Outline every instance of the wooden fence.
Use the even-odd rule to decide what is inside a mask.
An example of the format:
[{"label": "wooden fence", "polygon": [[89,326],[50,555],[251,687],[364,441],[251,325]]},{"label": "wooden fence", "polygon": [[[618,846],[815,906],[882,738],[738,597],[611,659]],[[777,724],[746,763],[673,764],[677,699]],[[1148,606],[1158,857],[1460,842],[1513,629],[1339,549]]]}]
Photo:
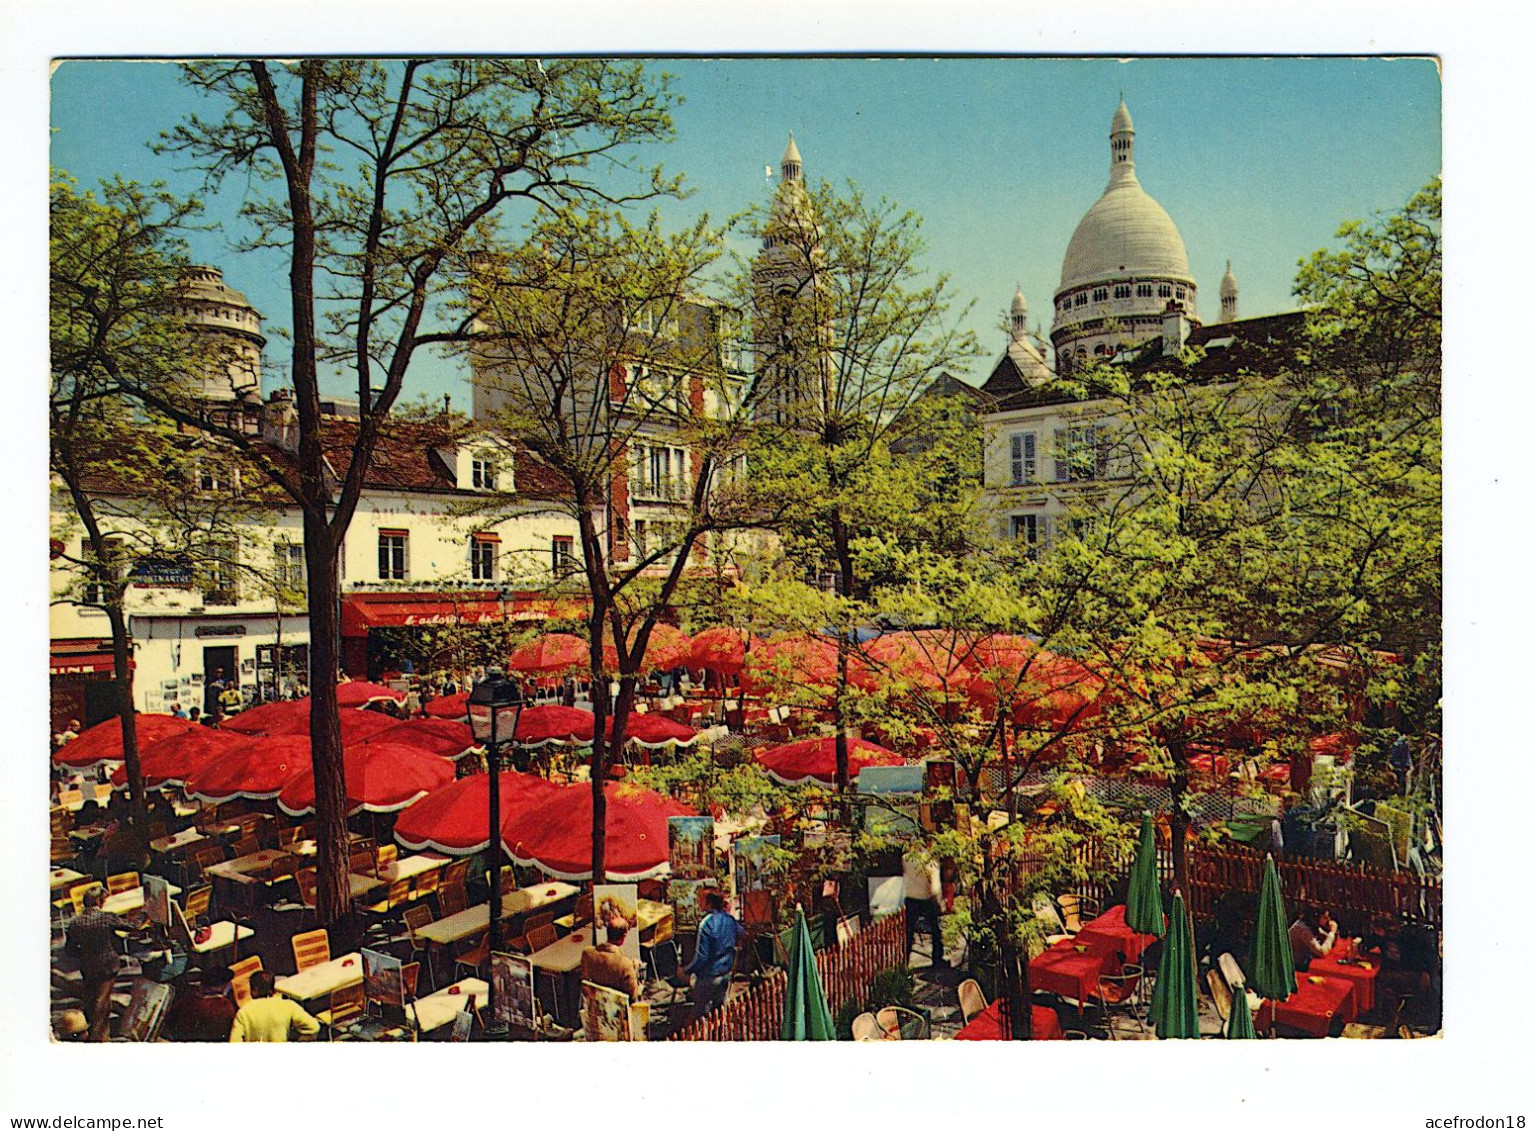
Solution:
[{"label": "wooden fence", "polygon": [[[1440,879],[1404,871],[1382,871],[1358,864],[1300,858],[1276,860],[1287,909],[1294,914],[1302,903],[1316,903],[1357,922],[1377,913],[1402,914],[1439,930],[1442,924],[1442,889]],[[1213,917],[1217,900],[1232,892],[1257,896],[1264,867],[1264,853],[1228,847],[1188,846],[1190,885],[1184,896],[1195,918]],[[1079,850],[1078,862],[1087,872],[1120,876],[1129,868],[1129,860],[1105,860],[1098,846],[1088,845]],[[1174,871],[1171,847],[1160,846],[1158,853],[1159,876],[1165,887],[1172,887]],[[1112,896],[1110,883],[1082,884],[1083,891],[1107,904]]]},{"label": "wooden fence", "polygon": [[[904,910],[875,920],[842,946],[831,947],[818,953],[815,960],[829,1009],[833,1014],[848,1000],[862,999],[876,974],[891,967],[905,965],[907,937]],[[681,1041],[759,1041],[778,1040],[784,1013],[786,974],[776,967],[754,986],[708,1016],[692,1022],[669,1039]]]}]

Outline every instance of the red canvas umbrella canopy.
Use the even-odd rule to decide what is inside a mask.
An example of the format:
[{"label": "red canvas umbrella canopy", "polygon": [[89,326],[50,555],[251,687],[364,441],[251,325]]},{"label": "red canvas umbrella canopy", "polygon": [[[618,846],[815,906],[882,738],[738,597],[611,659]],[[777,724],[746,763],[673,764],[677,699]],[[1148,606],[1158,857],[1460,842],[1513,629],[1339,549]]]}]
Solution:
[{"label": "red canvas umbrella canopy", "polygon": [[748,694],[760,695],[785,682],[795,687],[816,689],[830,694],[837,677],[837,644],[824,636],[795,635],[771,641],[751,653],[741,675],[743,688]]},{"label": "red canvas umbrella canopy", "polygon": [[523,709],[517,724],[514,739],[518,745],[529,748],[540,747],[551,743],[569,745],[588,745],[594,740],[595,718],[590,712],[554,704],[544,704]]},{"label": "red canvas umbrella canopy", "polygon": [[398,703],[404,702],[407,692],[395,690],[379,684],[367,681],[353,681],[337,685],[337,702],[340,707],[362,707],[374,702],[392,701]]},{"label": "red canvas umbrella canopy", "polygon": [[468,692],[464,692],[431,700],[423,707],[426,715],[435,719],[458,720],[466,719],[468,715]]},{"label": "red canvas umbrella canopy", "polygon": [[[592,789],[587,783],[562,787],[559,792],[537,805],[513,814],[501,828],[502,847],[516,863],[534,866],[554,878],[575,882],[591,879]],[[610,881],[631,882],[655,877],[668,871],[668,817],[697,815],[692,809],[658,793],[622,783],[606,783],[606,841],[605,870]]]},{"label": "red canvas umbrella canopy", "polygon": [[702,631],[693,637],[686,667],[707,670],[723,675],[735,675],[741,672],[747,655],[762,648],[764,642],[740,630],[725,626],[715,626]]},{"label": "red canvas umbrella canopy", "polygon": [[[344,749],[343,760],[348,812],[393,813],[405,808],[431,791],[454,780],[454,769],[451,761],[417,748],[399,744],[371,742]],[[288,782],[278,796],[278,807],[290,815],[300,816],[313,811],[316,802],[312,766]]]},{"label": "red canvas umbrella canopy", "polygon": [[[122,760],[124,756],[120,719],[114,716],[81,732],[52,755],[52,760],[58,764],[81,770],[92,769],[105,762]],[[153,741],[190,730],[201,729],[198,724],[166,714],[138,713],[135,717],[137,739],[142,752]]]},{"label": "red canvas umbrella canopy", "polygon": [[211,804],[220,804],[236,798],[267,799],[276,797],[288,782],[311,767],[311,750],[309,737],[287,735],[251,737],[207,762],[187,779],[185,789],[188,795]]},{"label": "red canvas umbrella canopy", "polygon": [[1358,738],[1342,733],[1334,733],[1309,739],[1310,754],[1330,756],[1334,757],[1339,764],[1347,763],[1358,743]]},{"label": "red canvas umbrella canopy", "polygon": [[[656,624],[648,637],[646,651],[641,664],[641,671],[667,671],[688,665],[692,652],[692,640],[680,630],[667,624]],[[615,672],[620,669],[617,649],[613,643],[610,630],[605,636],[603,647],[604,664],[608,671]]]},{"label": "red canvas umbrella canopy", "polygon": [[[452,855],[465,856],[484,850],[490,842],[487,828],[489,774],[475,774],[436,788],[401,812],[394,829],[395,840],[411,851],[433,850]],[[541,777],[508,770],[500,774],[500,826],[514,814],[546,800],[562,788]]]},{"label": "red canvas umbrella canopy", "polygon": [[[627,742],[654,749],[671,745],[688,746],[697,742],[698,734],[694,729],[655,713],[632,713],[628,717],[625,730]],[[607,738],[611,743],[613,730],[611,717],[607,722],[605,728]]]},{"label": "red canvas umbrella canopy", "polygon": [[[140,761],[142,776],[147,787],[179,785],[209,761],[248,740],[243,736],[208,727],[197,726],[189,730],[156,740],[142,749]],[[114,786],[125,786],[127,779],[126,766],[120,766],[113,772],[111,780]]]},{"label": "red canvas umbrella canopy", "polygon": [[574,635],[563,633],[548,633],[526,642],[513,650],[508,661],[508,670],[532,676],[564,675],[574,671],[591,669],[588,642]]},{"label": "red canvas umbrella canopy", "polygon": [[[1058,729],[1080,723],[1100,712],[1099,696],[1105,681],[1076,661],[1030,644],[1029,648],[1011,653],[991,652],[984,672],[972,678],[966,689],[972,700],[983,707],[996,708],[1002,690],[1012,698],[1012,719],[1025,727]],[[1014,667],[1013,659],[1021,661]]]},{"label": "red canvas umbrella canopy", "polygon": [[417,748],[440,757],[456,759],[479,749],[471,727],[465,723],[450,720],[429,718],[399,721],[362,741],[368,743],[396,743]]},{"label": "red canvas umbrella canopy", "polygon": [[942,633],[889,632],[867,642],[860,649],[867,662],[851,675],[852,680],[867,691],[894,681],[925,693],[940,694],[953,690],[957,695],[963,694],[972,674],[951,650]]},{"label": "red canvas umbrella canopy", "polygon": [[[252,735],[308,737],[310,732],[310,698],[267,703],[220,722],[220,729]],[[343,742],[357,742],[398,724],[399,720],[379,712],[345,708],[338,711]]]},{"label": "red canvas umbrella canopy", "polygon": [[[753,756],[773,780],[785,785],[796,785],[807,782],[830,786],[836,782],[836,762],[835,735],[801,740],[757,753]],[[904,765],[905,761],[900,754],[862,739],[849,740],[849,780],[856,778],[863,767]]]}]

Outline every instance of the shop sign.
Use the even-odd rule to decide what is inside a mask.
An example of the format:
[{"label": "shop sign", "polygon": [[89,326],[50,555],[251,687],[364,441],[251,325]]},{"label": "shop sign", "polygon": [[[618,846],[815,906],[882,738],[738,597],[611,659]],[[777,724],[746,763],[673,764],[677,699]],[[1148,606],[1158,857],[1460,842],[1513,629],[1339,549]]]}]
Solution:
[{"label": "shop sign", "polygon": [[224,637],[243,637],[247,631],[246,627],[242,624],[234,624],[230,625],[202,625],[195,628],[194,635],[199,638]]},{"label": "shop sign", "polygon": [[137,587],[167,587],[190,588],[193,582],[192,569],[187,563],[163,559],[144,559],[135,564],[130,575],[132,583]]}]

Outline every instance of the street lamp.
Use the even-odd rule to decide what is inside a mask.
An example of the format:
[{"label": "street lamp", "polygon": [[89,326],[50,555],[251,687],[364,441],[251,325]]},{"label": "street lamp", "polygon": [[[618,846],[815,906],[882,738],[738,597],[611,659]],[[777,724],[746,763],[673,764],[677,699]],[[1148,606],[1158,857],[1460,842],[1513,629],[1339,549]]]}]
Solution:
[{"label": "street lamp", "polygon": [[[487,879],[489,888],[488,953],[499,951],[502,902],[500,887],[500,748],[507,739],[514,738],[524,703],[524,696],[519,683],[506,678],[500,668],[491,668],[483,681],[472,690],[468,699],[469,714],[475,738],[486,745],[489,774],[488,809]],[[487,1035],[505,1036],[505,1030],[496,1018],[495,981],[491,976],[487,1005],[491,1019]]]}]

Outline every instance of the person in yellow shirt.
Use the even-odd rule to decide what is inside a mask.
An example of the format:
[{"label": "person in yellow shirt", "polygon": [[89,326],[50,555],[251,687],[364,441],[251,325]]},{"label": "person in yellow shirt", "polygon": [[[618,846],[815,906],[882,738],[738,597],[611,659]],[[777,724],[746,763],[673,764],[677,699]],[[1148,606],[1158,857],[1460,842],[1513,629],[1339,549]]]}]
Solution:
[{"label": "person in yellow shirt", "polygon": [[250,976],[252,1000],[240,1008],[235,1017],[229,1039],[233,1043],[258,1042],[288,1042],[291,1031],[297,1031],[301,1037],[312,1037],[320,1030],[320,1022],[304,1010],[297,1002],[274,995],[275,978],[268,971],[258,971]]}]

